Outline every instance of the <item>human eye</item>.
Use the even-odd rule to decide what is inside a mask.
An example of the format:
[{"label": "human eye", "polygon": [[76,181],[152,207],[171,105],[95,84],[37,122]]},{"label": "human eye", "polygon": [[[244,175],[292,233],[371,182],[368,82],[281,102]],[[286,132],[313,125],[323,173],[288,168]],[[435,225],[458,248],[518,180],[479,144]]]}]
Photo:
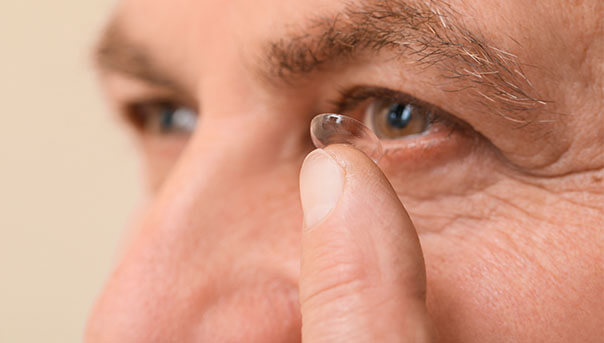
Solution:
[{"label": "human eye", "polygon": [[164,137],[187,137],[193,133],[197,123],[198,115],[195,109],[190,106],[185,105],[172,100],[157,99],[153,100],[135,101],[125,106],[125,114],[129,122],[133,124],[142,134]]},{"label": "human eye", "polygon": [[449,114],[435,106],[403,93],[385,88],[375,87],[357,87],[341,92],[340,97],[335,103],[338,112],[350,115],[361,121],[383,141],[407,140],[436,131],[441,131],[446,128],[455,129],[463,126]]}]

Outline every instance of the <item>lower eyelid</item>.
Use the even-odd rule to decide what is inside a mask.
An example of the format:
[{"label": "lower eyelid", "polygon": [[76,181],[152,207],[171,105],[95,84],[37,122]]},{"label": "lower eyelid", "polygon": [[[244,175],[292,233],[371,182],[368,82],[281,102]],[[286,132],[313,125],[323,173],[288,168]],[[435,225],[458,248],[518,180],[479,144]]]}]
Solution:
[{"label": "lower eyelid", "polygon": [[406,172],[410,173],[417,172],[421,170],[427,171],[439,165],[442,165],[469,153],[474,145],[479,143],[477,140],[459,131],[452,130],[444,125],[439,126],[417,135],[413,139],[395,140],[382,140],[382,144],[384,151],[384,155],[380,163],[382,167],[395,169],[400,172]]},{"label": "lower eyelid", "polygon": [[431,121],[427,129],[423,132],[407,136],[403,139],[381,139],[385,149],[389,148],[394,149],[400,146],[408,147],[415,146],[426,146],[426,144],[439,144],[436,142],[429,142],[436,139],[440,141],[454,133],[454,129],[449,126],[438,121],[434,122]]}]

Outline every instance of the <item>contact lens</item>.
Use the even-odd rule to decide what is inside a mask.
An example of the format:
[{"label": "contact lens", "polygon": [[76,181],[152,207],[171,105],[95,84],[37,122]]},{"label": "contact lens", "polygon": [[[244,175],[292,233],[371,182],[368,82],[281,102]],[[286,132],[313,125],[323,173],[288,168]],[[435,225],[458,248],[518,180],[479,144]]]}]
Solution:
[{"label": "contact lens", "polygon": [[331,144],[348,144],[362,151],[376,163],[380,160],[383,154],[383,149],[380,141],[374,133],[360,121],[344,115],[327,113],[315,116],[311,122],[310,131],[313,144],[318,148],[323,148]]}]

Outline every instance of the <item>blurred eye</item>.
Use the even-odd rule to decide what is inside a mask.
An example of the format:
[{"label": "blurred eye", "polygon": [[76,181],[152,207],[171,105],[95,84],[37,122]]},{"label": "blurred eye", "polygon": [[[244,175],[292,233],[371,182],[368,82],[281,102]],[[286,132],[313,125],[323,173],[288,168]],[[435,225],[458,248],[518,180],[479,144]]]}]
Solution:
[{"label": "blurred eye", "polygon": [[375,133],[379,138],[388,139],[397,139],[424,133],[429,128],[432,115],[432,111],[419,104],[388,99],[383,99],[377,98],[372,100],[366,108],[365,119],[366,123]]},{"label": "blurred eye", "polygon": [[133,123],[141,130],[148,134],[169,135],[190,135],[195,129],[198,116],[195,110],[189,107],[178,105],[168,102],[141,102],[130,106],[128,110],[128,115]]}]

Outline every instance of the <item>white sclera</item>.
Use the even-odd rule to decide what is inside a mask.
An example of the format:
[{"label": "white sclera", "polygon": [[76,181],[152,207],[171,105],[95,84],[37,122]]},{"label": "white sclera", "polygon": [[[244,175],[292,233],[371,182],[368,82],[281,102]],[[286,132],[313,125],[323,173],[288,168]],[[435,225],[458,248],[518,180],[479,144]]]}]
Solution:
[{"label": "white sclera", "polygon": [[318,148],[322,148],[332,144],[348,144],[360,150],[377,163],[381,158],[383,154],[383,149],[380,141],[374,133],[361,122],[350,117],[340,114],[320,114],[314,117],[311,123],[310,130],[312,140],[314,145]]}]

